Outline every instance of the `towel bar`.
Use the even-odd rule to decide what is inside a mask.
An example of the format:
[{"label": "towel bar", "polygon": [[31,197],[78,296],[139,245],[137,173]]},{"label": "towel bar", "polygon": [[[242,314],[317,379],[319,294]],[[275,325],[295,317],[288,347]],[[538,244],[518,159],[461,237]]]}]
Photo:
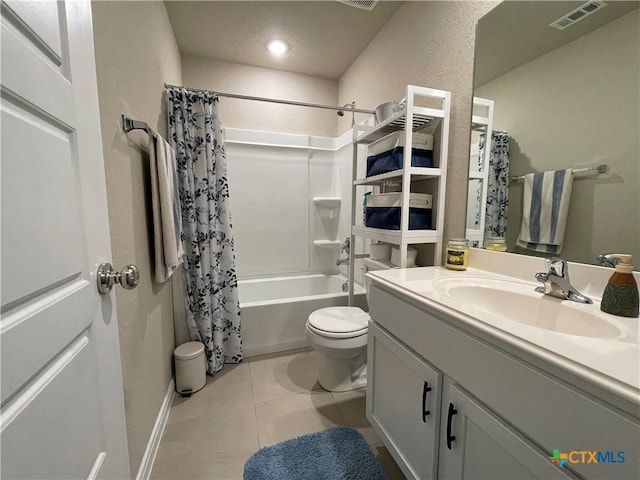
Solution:
[{"label": "towel bar", "polygon": [[[608,170],[608,164],[601,164],[596,166],[573,169],[573,176],[586,176],[604,173]],[[519,176],[512,176],[510,179],[511,182],[519,182],[524,181],[525,175],[521,175]]]},{"label": "towel bar", "polygon": [[124,132],[127,133],[133,130],[140,129],[145,131],[148,135],[153,135],[153,131],[146,122],[134,120],[122,114],[122,127]]}]

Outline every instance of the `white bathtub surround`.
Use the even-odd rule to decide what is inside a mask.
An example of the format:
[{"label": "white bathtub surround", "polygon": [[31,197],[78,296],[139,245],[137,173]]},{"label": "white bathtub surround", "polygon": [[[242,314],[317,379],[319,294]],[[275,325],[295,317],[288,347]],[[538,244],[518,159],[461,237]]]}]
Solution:
[{"label": "white bathtub surround", "polygon": [[[342,286],[347,280],[346,276],[338,275],[313,274],[309,275],[274,277],[245,280],[240,280],[238,285],[242,320],[243,345],[246,357],[281,351],[308,345],[305,333],[305,324],[312,311],[331,306],[347,305],[348,294],[342,291]],[[357,303],[364,306],[364,288],[356,285]]]},{"label": "white bathtub surround", "polygon": [[[340,137],[332,138],[226,128],[224,132],[229,177],[237,269],[240,285],[241,329],[245,354],[251,356],[307,345],[304,330],[306,320],[311,311],[329,306],[347,304],[347,297],[342,291],[342,285],[346,280],[347,268],[336,266],[340,246],[350,232],[352,132],[348,131]],[[174,278],[175,331],[178,343],[190,340],[184,327],[185,319],[182,280]],[[365,284],[360,262],[356,262],[356,284]],[[369,247],[358,238],[357,252],[366,252]],[[332,199],[327,206],[316,198]],[[346,277],[336,282],[335,274],[341,274]],[[363,297],[355,303],[365,306]]]},{"label": "white bathtub surround", "polygon": [[[338,251],[333,248],[324,248],[323,241],[342,241],[349,233],[350,171],[343,172],[340,164],[351,157],[351,132],[335,138],[288,134],[227,128],[225,132],[225,145],[228,161],[230,190],[233,197],[232,203],[238,272],[240,278],[316,273],[337,274],[336,260]],[[334,199],[331,204],[325,205],[317,199]],[[314,241],[322,242],[314,245]]]}]

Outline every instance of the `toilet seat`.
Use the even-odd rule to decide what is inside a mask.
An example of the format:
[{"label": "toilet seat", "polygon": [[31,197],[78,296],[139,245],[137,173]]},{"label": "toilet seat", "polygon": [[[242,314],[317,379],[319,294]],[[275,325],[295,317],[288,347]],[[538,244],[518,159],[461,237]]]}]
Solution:
[{"label": "toilet seat", "polygon": [[317,310],[311,313],[308,319],[307,326],[313,332],[324,337],[340,339],[357,337],[366,334],[368,329],[368,322],[370,318],[368,314],[359,308],[355,307],[329,307]]}]

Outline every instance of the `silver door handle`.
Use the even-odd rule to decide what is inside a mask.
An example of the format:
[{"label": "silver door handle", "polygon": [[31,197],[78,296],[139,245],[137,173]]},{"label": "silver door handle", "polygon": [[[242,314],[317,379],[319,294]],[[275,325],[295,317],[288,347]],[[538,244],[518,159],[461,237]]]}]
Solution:
[{"label": "silver door handle", "polygon": [[131,264],[125,265],[120,272],[114,271],[112,265],[109,263],[103,263],[98,267],[97,274],[97,285],[98,291],[102,294],[109,294],[114,284],[119,284],[125,289],[129,290],[135,288],[139,283],[139,270],[136,265]]}]

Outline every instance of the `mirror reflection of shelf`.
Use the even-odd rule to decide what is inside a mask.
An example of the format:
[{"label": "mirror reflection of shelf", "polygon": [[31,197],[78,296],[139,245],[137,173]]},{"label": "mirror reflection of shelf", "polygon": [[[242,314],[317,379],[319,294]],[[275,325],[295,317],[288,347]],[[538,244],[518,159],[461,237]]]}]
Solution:
[{"label": "mirror reflection of shelf", "polygon": [[[488,126],[491,122],[489,118],[476,115],[472,115],[472,130],[476,131],[485,132]],[[473,102],[480,100],[485,100],[475,97]]]},{"label": "mirror reflection of shelf", "polygon": [[336,208],[340,207],[341,203],[341,197],[313,197],[312,201],[315,205],[319,207],[332,208]]},{"label": "mirror reflection of shelf", "polygon": [[482,246],[484,237],[484,232],[478,229],[466,229],[466,234],[465,238],[471,243],[476,242],[478,242],[478,245],[470,245],[473,246]]},{"label": "mirror reflection of shelf", "polygon": [[[474,96],[473,101],[472,130],[472,139],[469,167],[468,211],[476,210],[477,216],[474,228],[466,228],[466,238],[472,242],[477,242],[481,246],[483,242],[485,224],[488,181],[489,158],[491,151],[494,104],[493,100],[486,99]],[[478,142],[482,133],[485,137],[484,152],[480,152]],[[472,204],[475,197],[476,205]]]},{"label": "mirror reflection of shelf", "polygon": [[474,171],[470,171],[469,174],[469,178],[470,180],[474,179],[483,180],[487,181],[487,174],[486,172]]},{"label": "mirror reflection of shelf", "polygon": [[338,240],[314,240],[313,243],[314,246],[322,248],[339,248],[342,242]]}]

